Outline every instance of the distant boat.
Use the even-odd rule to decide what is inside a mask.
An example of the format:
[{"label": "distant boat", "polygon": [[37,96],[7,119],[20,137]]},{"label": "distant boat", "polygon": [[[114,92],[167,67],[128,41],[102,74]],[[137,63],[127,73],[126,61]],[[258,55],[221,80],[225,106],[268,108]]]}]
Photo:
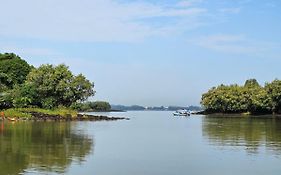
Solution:
[{"label": "distant boat", "polygon": [[190,111],[188,111],[184,109],[180,110],[178,110],[172,114],[175,116],[190,116]]}]

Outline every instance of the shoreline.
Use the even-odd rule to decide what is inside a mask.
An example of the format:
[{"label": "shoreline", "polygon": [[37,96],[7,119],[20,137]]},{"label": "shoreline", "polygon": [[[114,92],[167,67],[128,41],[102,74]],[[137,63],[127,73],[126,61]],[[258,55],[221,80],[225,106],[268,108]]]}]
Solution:
[{"label": "shoreline", "polygon": [[87,111],[77,111],[80,113],[87,113],[91,112],[102,113],[117,112],[123,113],[121,112],[126,112],[128,111],[120,110],[115,110],[103,111],[89,110]]},{"label": "shoreline", "polygon": [[66,110],[64,109],[60,111],[56,111],[40,109],[34,109],[27,108],[23,109],[10,109],[10,111],[3,111],[1,112],[0,121],[52,121],[107,121],[126,120],[130,120],[129,118],[123,117],[115,117],[104,115],[103,115],[81,114],[74,111]]},{"label": "shoreline", "polygon": [[272,116],[281,117],[281,114],[267,113],[258,113],[252,114],[248,112],[233,113],[229,113],[215,112],[200,111],[198,112],[194,112],[193,115],[211,115],[226,116],[250,116],[248,117],[255,116]]}]

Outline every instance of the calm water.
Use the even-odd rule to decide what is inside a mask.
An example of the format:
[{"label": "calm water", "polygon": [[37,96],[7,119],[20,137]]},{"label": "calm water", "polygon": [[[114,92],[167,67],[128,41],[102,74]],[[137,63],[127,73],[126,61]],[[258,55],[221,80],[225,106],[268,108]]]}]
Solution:
[{"label": "calm water", "polygon": [[11,174],[46,174],[97,175],[184,175],[188,174],[205,175],[235,175],[240,174],[251,175],[280,175],[281,171],[281,120],[272,118],[229,118],[201,116],[193,116],[185,118],[173,117],[170,112],[128,112],[126,113],[111,113],[110,115],[131,117],[130,121],[96,122],[63,122],[59,123],[49,122],[21,122],[13,123],[0,121],[0,174],[6,175]]}]

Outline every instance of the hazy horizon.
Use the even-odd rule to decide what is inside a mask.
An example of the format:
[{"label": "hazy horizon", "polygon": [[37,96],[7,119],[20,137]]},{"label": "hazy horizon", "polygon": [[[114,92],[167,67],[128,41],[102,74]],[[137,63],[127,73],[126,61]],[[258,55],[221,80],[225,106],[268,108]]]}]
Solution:
[{"label": "hazy horizon", "polygon": [[235,1],[221,0],[85,0],[63,0],[59,1],[51,0],[42,1],[30,0],[22,1],[14,0],[2,1],[0,14],[1,18],[0,31],[0,52],[14,52],[35,66],[48,63],[55,64],[66,63],[74,73],[82,73],[95,83],[96,94],[93,99],[107,101],[112,104],[154,106],[166,106],[170,105],[181,106],[200,105],[201,94],[205,92],[212,87],[221,84],[244,84],[245,80],[255,77],[261,85],[280,77],[281,53],[281,1],[270,0],[266,1],[240,0]]}]

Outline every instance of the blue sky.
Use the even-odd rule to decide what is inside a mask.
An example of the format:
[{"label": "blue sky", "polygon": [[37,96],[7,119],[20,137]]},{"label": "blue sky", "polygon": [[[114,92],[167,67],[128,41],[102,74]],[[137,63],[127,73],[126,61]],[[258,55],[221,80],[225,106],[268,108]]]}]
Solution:
[{"label": "blue sky", "polygon": [[113,104],[166,105],[199,105],[201,94],[214,85],[235,83],[243,84],[246,79],[255,78],[263,84],[281,76],[281,51],[281,1],[277,0],[161,0],[49,0],[42,1],[32,0],[11,0],[7,1],[1,0],[0,20],[0,52],[14,52],[35,66],[47,63],[57,64],[65,63],[76,73],[82,73],[95,83],[96,94],[93,100],[106,100]]}]

